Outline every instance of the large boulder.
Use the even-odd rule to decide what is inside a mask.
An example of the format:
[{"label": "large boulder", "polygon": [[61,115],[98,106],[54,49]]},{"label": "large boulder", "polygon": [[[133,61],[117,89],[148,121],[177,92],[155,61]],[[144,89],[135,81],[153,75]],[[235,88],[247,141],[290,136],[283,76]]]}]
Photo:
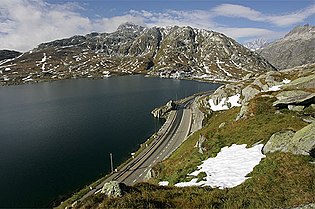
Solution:
[{"label": "large boulder", "polygon": [[122,196],[122,192],[123,192],[120,185],[117,181],[109,181],[111,182],[106,182],[103,187],[101,191],[101,193],[102,193],[109,197],[120,197]]},{"label": "large boulder", "polygon": [[235,95],[241,93],[241,86],[239,85],[230,84],[226,84],[226,85],[220,87],[211,95],[211,99],[212,99],[214,104],[217,105],[222,101],[222,99]]},{"label": "large boulder", "polygon": [[315,123],[312,123],[305,127],[295,133],[291,141],[289,150],[294,154],[307,155],[309,155],[312,150],[315,149]]},{"label": "large boulder", "polygon": [[308,106],[315,103],[315,93],[308,92],[300,90],[292,90],[290,91],[285,91],[281,92],[276,95],[277,101],[276,100],[273,104],[273,106],[280,107],[286,107],[289,105],[295,105]]},{"label": "large boulder", "polygon": [[315,74],[313,74],[305,77],[301,77],[296,79],[289,83],[282,86],[283,89],[315,89]]},{"label": "large boulder", "polygon": [[288,145],[290,141],[293,137],[295,133],[294,132],[290,130],[285,130],[287,131],[281,131],[276,133],[271,136],[269,140],[265,145],[263,149],[263,153],[265,154],[268,153],[272,153],[277,151],[284,152],[288,152]]},{"label": "large boulder", "polygon": [[284,131],[276,133],[271,136],[269,140],[266,144],[263,149],[264,154],[269,153],[271,153],[277,151],[286,152],[290,152],[297,155],[309,155],[313,153],[315,148],[315,123],[312,123],[298,131],[295,134],[291,131]]},{"label": "large boulder", "polygon": [[235,120],[237,121],[238,120],[242,119],[246,119],[248,114],[249,106],[248,108],[248,103],[246,103],[242,105],[241,108],[241,109],[237,116]]},{"label": "large boulder", "polygon": [[242,99],[242,104],[246,103],[253,98],[258,94],[261,92],[261,91],[255,88],[250,85],[246,87],[242,90],[243,101]]}]

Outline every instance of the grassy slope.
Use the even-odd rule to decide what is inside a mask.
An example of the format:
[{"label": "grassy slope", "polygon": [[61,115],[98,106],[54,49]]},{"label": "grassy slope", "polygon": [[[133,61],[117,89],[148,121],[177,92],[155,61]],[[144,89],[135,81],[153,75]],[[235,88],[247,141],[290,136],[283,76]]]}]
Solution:
[{"label": "grassy slope", "polygon": [[[112,199],[106,198],[101,195],[95,196],[78,205],[78,207],[89,208],[161,208],[169,207],[186,208],[275,208],[290,207],[311,202],[315,202],[315,167],[309,162],[315,160],[310,157],[302,156],[297,156],[287,153],[273,153],[264,158],[259,165],[254,168],[253,172],[249,174],[250,178],[240,185],[234,188],[221,190],[217,189],[192,187],[188,188],[164,187],[159,187],[155,185],[146,183],[138,184],[133,187],[128,187],[126,194],[121,199]],[[295,113],[288,111],[283,111],[279,114],[275,114],[275,110],[272,106],[273,99],[258,96],[250,102],[250,112],[253,113],[248,119],[235,121],[239,108],[235,108],[222,112],[216,112],[212,114],[204,128],[192,135],[189,139],[184,142],[182,146],[173,153],[171,157],[155,167],[158,177],[150,182],[155,183],[161,180],[167,180],[172,184],[181,181],[188,180],[186,175],[195,170],[202,160],[215,156],[219,152],[222,147],[230,145],[234,143],[239,144],[247,144],[250,146],[258,142],[262,143],[266,143],[270,136],[274,133],[281,130],[288,129],[296,131],[307,125]],[[194,146],[201,135],[205,136],[207,140],[204,144],[206,150],[204,154],[200,154]],[[222,128],[218,128],[224,121],[227,124]]]}]

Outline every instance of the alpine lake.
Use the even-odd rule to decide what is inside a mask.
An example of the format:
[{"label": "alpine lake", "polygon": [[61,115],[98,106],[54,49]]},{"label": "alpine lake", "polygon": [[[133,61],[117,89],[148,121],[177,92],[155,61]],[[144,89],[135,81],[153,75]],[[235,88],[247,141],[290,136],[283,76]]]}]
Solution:
[{"label": "alpine lake", "polygon": [[110,171],[109,153],[113,154],[114,167],[116,167],[130,157],[131,153],[135,151],[156,131],[160,128],[164,121],[156,119],[150,113],[154,108],[163,105],[170,100],[174,100],[188,96],[198,92],[217,89],[221,84],[215,84],[184,80],[153,78],[147,78],[141,75],[132,75],[96,80],[80,79],[0,87],[0,208],[13,207],[49,207],[54,200],[63,195],[70,194],[78,189],[90,184]]}]

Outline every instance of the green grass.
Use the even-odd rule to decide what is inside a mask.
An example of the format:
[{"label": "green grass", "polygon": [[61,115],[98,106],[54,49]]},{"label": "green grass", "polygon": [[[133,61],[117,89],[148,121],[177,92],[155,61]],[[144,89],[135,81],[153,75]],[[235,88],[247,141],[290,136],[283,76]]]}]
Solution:
[{"label": "green grass", "polygon": [[[273,99],[259,97],[252,100],[249,106],[249,111],[255,115],[244,120],[235,121],[236,116],[240,109],[241,108],[235,108],[222,112],[214,112],[208,121],[207,125],[202,129],[194,134],[179,147],[170,157],[159,165],[160,172],[159,180],[166,180],[173,184],[182,181],[189,180],[185,177],[190,173],[193,172],[202,161],[210,157],[215,157],[222,147],[234,144],[245,144],[251,146],[258,142],[265,144],[273,133],[286,129],[296,131],[307,125],[307,124],[297,117],[296,113],[290,112],[279,114],[275,114],[275,110],[272,106]],[[193,148],[201,135],[205,136],[207,140],[204,144],[206,151],[203,155],[198,152],[197,148]],[[219,129],[219,125],[224,122],[227,124],[223,127]]]},{"label": "green grass", "polygon": [[127,193],[121,198],[115,199],[106,197],[101,194],[90,198],[78,205],[81,208],[176,208],[226,208],[230,209],[237,208],[263,209],[275,208],[291,207],[315,201],[315,187],[314,183],[315,175],[315,171],[314,166],[309,163],[311,157],[300,156],[296,156],[286,153],[274,153],[267,156],[259,165],[255,167],[248,180],[239,186],[231,189],[215,189],[207,187],[189,187],[185,188],[167,187],[161,187],[143,182],[132,187],[127,187]]}]

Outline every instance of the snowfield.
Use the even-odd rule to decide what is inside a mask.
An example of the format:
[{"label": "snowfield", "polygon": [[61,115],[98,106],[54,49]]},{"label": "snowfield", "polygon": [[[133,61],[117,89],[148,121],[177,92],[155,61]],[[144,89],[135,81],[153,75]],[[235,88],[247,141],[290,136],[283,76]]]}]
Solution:
[{"label": "snowfield", "polygon": [[213,100],[211,98],[209,101],[210,107],[213,111],[228,110],[229,108],[226,104],[226,102],[229,102],[231,105],[231,107],[237,107],[242,105],[238,103],[238,102],[240,98],[240,94],[236,94],[236,95],[226,98],[223,98],[218,105],[215,105]]},{"label": "snowfield", "polygon": [[278,91],[282,89],[279,87],[283,86],[284,83],[285,84],[287,84],[291,82],[292,81],[285,78],[282,82],[283,83],[283,84],[282,84],[269,87],[269,90],[268,88],[267,92],[272,91]]},{"label": "snowfield", "polygon": [[265,157],[262,153],[263,144],[259,144],[250,148],[246,148],[246,144],[240,145],[236,145],[234,144],[230,147],[223,147],[216,157],[207,159],[208,160],[203,161],[202,165],[198,166],[199,169],[188,175],[197,176],[199,173],[204,172],[206,173],[206,177],[201,181],[197,182],[198,178],[195,178],[188,182],[182,182],[174,185],[178,187],[195,186],[209,186],[214,188],[217,187],[221,189],[226,188],[231,188],[239,185],[245,181],[245,180],[250,177],[246,177],[261,160],[261,159]]}]

